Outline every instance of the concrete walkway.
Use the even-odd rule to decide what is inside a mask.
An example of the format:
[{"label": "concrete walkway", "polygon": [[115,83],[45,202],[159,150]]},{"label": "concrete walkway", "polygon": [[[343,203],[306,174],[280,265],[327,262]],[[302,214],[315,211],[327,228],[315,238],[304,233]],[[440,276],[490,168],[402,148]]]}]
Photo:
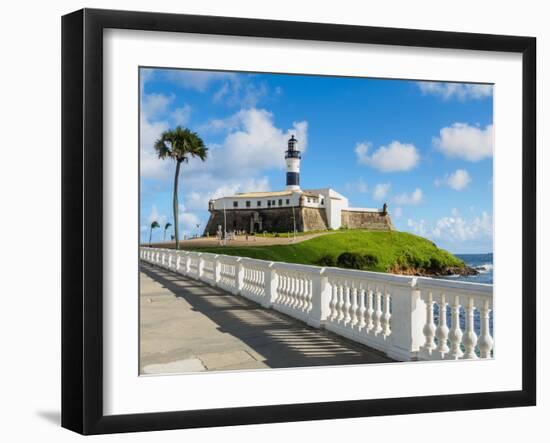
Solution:
[{"label": "concrete walkway", "polygon": [[342,338],[325,330],[317,330],[276,311],[265,309],[250,301],[197,281],[145,264],[141,264],[140,281],[140,373],[145,374],[174,373],[207,371],[342,365],[391,362],[391,360],[379,352]]}]

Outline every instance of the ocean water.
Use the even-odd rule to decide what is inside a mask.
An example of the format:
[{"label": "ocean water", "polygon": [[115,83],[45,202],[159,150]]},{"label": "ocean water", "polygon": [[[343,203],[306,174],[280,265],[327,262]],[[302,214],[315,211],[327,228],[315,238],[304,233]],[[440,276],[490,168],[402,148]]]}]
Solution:
[{"label": "ocean water", "polygon": [[487,253],[485,254],[454,254],[459,258],[463,260],[467,265],[477,270],[480,274],[472,276],[455,276],[443,277],[448,279],[472,282],[477,283],[493,284],[493,253]]}]

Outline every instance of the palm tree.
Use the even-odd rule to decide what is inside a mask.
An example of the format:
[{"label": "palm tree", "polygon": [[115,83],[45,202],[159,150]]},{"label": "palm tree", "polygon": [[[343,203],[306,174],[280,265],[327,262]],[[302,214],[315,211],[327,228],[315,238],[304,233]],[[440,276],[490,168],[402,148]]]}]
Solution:
[{"label": "palm tree", "polygon": [[158,140],[156,140],[154,147],[160,159],[173,159],[176,163],[173,192],[173,210],[175,243],[175,248],[179,249],[179,233],[178,214],[179,210],[178,195],[178,184],[180,167],[183,162],[188,162],[190,157],[197,157],[203,161],[206,159],[208,148],[206,148],[202,139],[194,132],[186,128],[182,128],[179,126],[174,129],[163,132]]},{"label": "palm tree", "polygon": [[157,228],[161,227],[160,226],[157,221],[153,221],[150,226],[150,232],[149,245],[151,248],[152,234],[153,229]]},{"label": "palm tree", "polygon": [[163,241],[165,241],[166,235],[166,233],[167,229],[171,227],[172,226],[171,223],[167,222],[165,225],[164,230],[164,234]]}]

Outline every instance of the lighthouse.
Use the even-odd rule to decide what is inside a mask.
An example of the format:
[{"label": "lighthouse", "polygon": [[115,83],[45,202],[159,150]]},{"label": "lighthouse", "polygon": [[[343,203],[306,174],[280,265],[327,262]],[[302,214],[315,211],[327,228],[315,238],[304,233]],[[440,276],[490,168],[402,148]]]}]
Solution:
[{"label": "lighthouse", "polygon": [[293,134],[288,141],[288,148],[285,153],[286,167],[287,165],[286,176],[286,190],[299,191],[300,189],[300,170],[301,152],[296,149],[297,140],[295,138]]}]

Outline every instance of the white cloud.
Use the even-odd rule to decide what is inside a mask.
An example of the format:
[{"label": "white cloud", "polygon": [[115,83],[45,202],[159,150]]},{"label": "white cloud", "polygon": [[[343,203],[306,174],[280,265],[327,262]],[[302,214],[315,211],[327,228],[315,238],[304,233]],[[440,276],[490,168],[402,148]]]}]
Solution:
[{"label": "white cloud", "polygon": [[172,112],[170,117],[175,126],[183,126],[187,125],[190,119],[191,113],[191,106],[187,104],[183,104],[185,106],[177,108]]},{"label": "white cloud", "polygon": [[162,160],[158,159],[154,147],[155,140],[159,137],[161,133],[169,128],[169,123],[165,121],[161,121],[152,123],[143,117],[141,124],[140,131],[140,174],[142,178],[165,178],[169,176],[169,167],[173,165],[171,161]]},{"label": "white cloud", "polygon": [[398,141],[393,141],[387,146],[381,146],[369,156],[369,151],[373,144],[365,142],[357,144],[355,150],[359,163],[367,165],[384,172],[389,172],[406,171],[415,167],[419,162],[420,156],[415,146],[411,144],[402,143]]},{"label": "white cloud", "polygon": [[491,215],[484,211],[480,215],[468,220],[462,217],[457,209],[454,208],[451,215],[439,218],[433,225],[428,225],[423,218],[419,221],[409,218],[407,221],[407,226],[411,232],[423,236],[433,239],[455,248],[458,246],[462,248],[469,244],[473,246],[483,244],[489,247],[492,243],[493,223]]},{"label": "white cloud", "polygon": [[149,227],[153,221],[157,221],[161,227],[165,224],[167,220],[167,216],[164,214],[160,214],[157,209],[157,205],[153,205],[150,212],[148,219],[148,223]]},{"label": "white cloud", "polygon": [[195,229],[197,224],[201,225],[201,221],[200,219],[196,214],[189,212],[185,212],[179,216],[180,220],[180,227],[184,229],[185,230],[190,230]]},{"label": "white cloud", "polygon": [[228,133],[223,142],[221,148],[216,150],[215,155],[201,166],[206,167],[224,176],[245,176],[255,175],[262,170],[274,168],[282,169],[285,167],[284,152],[287,148],[287,142],[291,135],[295,135],[298,142],[298,148],[304,153],[307,149],[307,137],[308,125],[307,121],[294,122],[290,129],[284,130],[275,126],[273,113],[263,109],[253,108],[242,110],[224,120],[218,120],[217,125],[226,129]]},{"label": "white cloud", "polygon": [[392,214],[394,218],[398,219],[403,216],[403,211],[401,207],[396,207]]},{"label": "white cloud", "polygon": [[391,184],[389,183],[380,183],[375,186],[373,191],[373,195],[374,199],[378,200],[382,200],[386,198],[391,188]]},{"label": "white cloud", "polygon": [[482,214],[470,221],[466,220],[459,215],[446,216],[439,219],[433,228],[431,233],[434,238],[439,239],[443,239],[450,242],[461,242],[485,238],[492,237],[492,217],[486,212],[482,212]]},{"label": "white cloud", "polygon": [[439,137],[434,137],[433,141],[433,145],[444,154],[449,157],[455,157],[474,162],[493,156],[493,125],[489,125],[484,129],[463,123],[454,123],[453,125],[441,129]]},{"label": "white cloud", "polygon": [[237,77],[236,73],[212,71],[205,71],[183,70],[176,69],[172,70],[160,70],[158,72],[163,79],[183,88],[195,90],[203,93],[212,83]]},{"label": "white cloud", "polygon": [[412,232],[418,235],[422,236],[426,236],[428,231],[427,232],[426,223],[424,219],[422,219],[418,222],[410,218],[407,221],[407,225]]},{"label": "white cloud", "polygon": [[247,77],[235,77],[223,83],[221,87],[213,94],[213,101],[218,103],[221,102],[229,106],[239,106],[242,108],[251,108],[256,106],[260,100],[268,95],[269,89],[264,82],[256,83],[252,81]]},{"label": "white cloud", "polygon": [[359,178],[355,181],[346,183],[346,188],[350,191],[352,191],[362,193],[367,193],[368,191],[368,185],[361,176],[360,178]]},{"label": "white cloud", "polygon": [[159,93],[152,93],[150,94],[142,94],[141,106],[141,110],[142,116],[144,116],[149,120],[159,117],[163,115],[167,112],[170,105],[175,99],[175,94],[167,95]]},{"label": "white cloud", "polygon": [[442,179],[436,179],[435,182],[436,187],[443,186],[448,186],[453,189],[459,191],[465,189],[470,182],[471,182],[471,178],[467,170],[463,169],[457,169],[456,171],[450,174],[446,174]]},{"label": "white cloud", "polygon": [[405,193],[395,196],[393,200],[396,204],[401,205],[416,205],[422,202],[423,198],[423,194],[421,188],[417,188],[411,193]]},{"label": "white cloud", "polygon": [[173,162],[166,160],[159,160],[153,146],[155,142],[163,132],[174,126],[184,126],[188,124],[191,116],[192,109],[190,105],[186,104],[173,110],[169,109],[175,100],[175,95],[153,94],[142,94],[141,101],[140,148],[140,167],[141,177],[146,178],[168,178],[173,172]]},{"label": "white cloud", "polygon": [[449,100],[455,98],[461,101],[464,101],[470,99],[481,99],[492,96],[493,89],[493,85],[458,83],[432,82],[418,82],[417,84],[423,94],[430,94],[439,96],[445,100]]}]

